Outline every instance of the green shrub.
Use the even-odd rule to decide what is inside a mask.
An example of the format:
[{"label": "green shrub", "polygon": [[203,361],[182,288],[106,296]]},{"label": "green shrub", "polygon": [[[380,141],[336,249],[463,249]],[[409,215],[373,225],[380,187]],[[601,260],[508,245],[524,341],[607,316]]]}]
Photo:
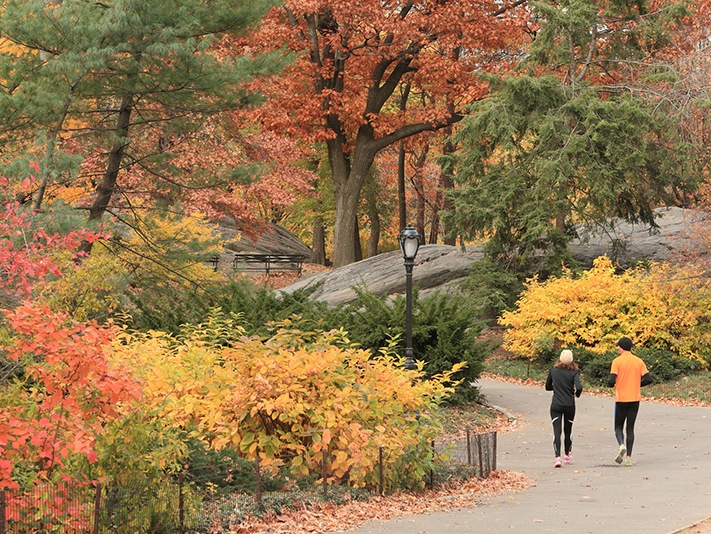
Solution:
[{"label": "green shrub", "polygon": [[128,295],[132,303],[118,313],[119,320],[131,330],[142,331],[156,330],[172,334],[179,334],[181,325],[190,323],[197,324],[201,322],[215,302],[215,297],[218,293],[218,288],[213,288],[209,291],[194,288],[190,291],[178,287],[168,286],[159,291],[139,291]]},{"label": "green shrub", "polygon": [[247,279],[239,279],[217,286],[210,286],[188,293],[183,290],[166,288],[161,294],[138,293],[132,296],[133,308],[125,322],[131,329],[140,331],[157,330],[178,335],[183,324],[200,324],[213,308],[220,308],[226,315],[239,314],[247,335],[270,335],[268,323],[281,321],[296,315],[316,323],[326,310],[326,304],[308,299],[317,287],[312,287],[297,291],[291,294],[277,293],[263,287],[256,287]]},{"label": "green shrub", "polygon": [[[413,322],[412,339],[415,359],[425,361],[425,374],[430,377],[450,369],[455,363],[466,362],[466,367],[453,377],[458,380],[462,380],[449,400],[450,403],[459,403],[477,399],[478,391],[470,385],[481,376],[484,361],[490,352],[488,344],[476,341],[483,326],[467,296],[447,294],[439,291],[420,300],[417,288],[413,292]],[[404,357],[406,320],[406,299],[402,295],[391,299],[386,296],[379,297],[356,287],[358,299],[331,311],[324,319],[324,327],[329,328],[343,328],[348,334],[350,340],[376,353],[393,339],[399,339],[399,354]]]},{"label": "green shrub", "polygon": [[672,381],[683,375],[689,374],[702,368],[702,364],[697,360],[689,360],[669,350],[650,348],[633,349],[633,353],[642,359],[646,365],[655,382],[667,382]]},{"label": "green shrub", "polygon": [[269,323],[281,322],[295,316],[299,316],[306,322],[312,324],[315,329],[320,328],[321,318],[326,312],[328,306],[323,302],[310,300],[311,295],[318,289],[317,285],[295,291],[291,293],[278,292],[262,287],[256,287],[240,282],[235,282],[227,286],[215,300],[215,305],[219,307],[228,313],[240,313],[243,320],[242,324],[248,335],[271,336],[272,332]]},{"label": "green shrub", "polygon": [[[255,462],[239,456],[238,452],[233,449],[225,448],[217,451],[208,447],[201,441],[190,439],[191,449],[188,457],[185,462],[186,470],[183,475],[186,481],[192,483],[202,492],[209,492],[212,496],[227,495],[234,493],[253,494],[256,488],[256,473]],[[288,485],[288,470],[284,468],[284,472],[268,470],[260,471],[260,480],[262,491],[270,492],[279,490]]]},{"label": "green shrub", "polygon": [[607,384],[613,359],[619,355],[618,350],[611,350],[601,354],[594,352],[583,347],[571,347],[574,357],[580,368],[584,380],[587,386],[591,387],[604,388],[608,387]]},{"label": "green shrub", "polygon": [[523,285],[517,274],[510,272],[503,268],[488,256],[472,265],[468,276],[461,285],[462,289],[470,295],[472,305],[476,310],[477,316],[487,320],[497,319],[503,311],[510,311],[514,309],[517,294],[523,289]]}]

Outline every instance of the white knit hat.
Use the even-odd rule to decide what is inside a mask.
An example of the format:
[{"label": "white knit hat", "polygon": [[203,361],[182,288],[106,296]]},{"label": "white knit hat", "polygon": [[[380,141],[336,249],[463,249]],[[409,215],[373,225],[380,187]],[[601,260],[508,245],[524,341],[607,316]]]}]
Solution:
[{"label": "white knit hat", "polygon": [[573,354],[571,350],[567,349],[566,349],[561,352],[560,359],[560,361],[565,364],[568,364],[573,362]]}]

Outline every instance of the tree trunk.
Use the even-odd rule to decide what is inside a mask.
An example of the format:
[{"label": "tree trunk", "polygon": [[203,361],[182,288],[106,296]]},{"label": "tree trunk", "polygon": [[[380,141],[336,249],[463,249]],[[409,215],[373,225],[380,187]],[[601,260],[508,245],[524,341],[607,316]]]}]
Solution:
[{"label": "tree trunk", "polygon": [[356,231],[356,222],[358,202],[361,188],[356,178],[340,177],[341,185],[336,187],[336,176],[334,173],[334,193],[336,209],[336,215],[334,227],[334,267],[338,268],[354,262],[356,257],[354,236]]},{"label": "tree trunk", "polygon": [[425,237],[425,223],[426,201],[424,190],[423,170],[427,160],[427,156],[429,145],[426,144],[422,152],[417,158],[414,164],[415,173],[413,181],[415,186],[417,203],[416,204],[416,222],[415,226],[423,241]]},{"label": "tree trunk", "polygon": [[424,240],[425,236],[425,220],[426,204],[422,189],[422,180],[420,175],[417,195],[417,203],[416,226],[417,231],[421,237],[421,240]]},{"label": "tree trunk", "polygon": [[378,254],[378,250],[380,234],[380,224],[379,217],[377,216],[376,221],[371,220],[371,231],[368,243],[367,257],[371,258],[376,256]]},{"label": "tree trunk", "polygon": [[352,166],[343,151],[343,146],[337,139],[327,141],[329,160],[331,166],[336,213],[334,229],[334,255],[333,264],[336,269],[357,261],[362,256],[358,231],[357,216],[361,193],[368,172],[373,162],[377,151],[366,139],[356,144]]},{"label": "tree trunk", "polygon": [[106,211],[116,187],[118,175],[122,165],[122,161],[125,149],[128,143],[128,132],[132,110],[133,99],[132,96],[127,95],[123,97],[119,110],[114,143],[108,158],[107,168],[101,183],[97,188],[97,197],[90,209],[89,221],[101,218]]},{"label": "tree trunk", "polygon": [[368,209],[368,216],[370,224],[370,232],[367,250],[367,258],[375,257],[378,253],[378,247],[380,235],[381,225],[374,184],[371,183],[375,180],[374,179],[371,172],[369,181],[369,185],[366,189],[366,198]]},{"label": "tree trunk", "polygon": [[[454,182],[451,173],[451,169],[447,167],[442,167],[440,174],[440,182],[443,198],[442,210],[446,213],[454,213],[455,209],[453,203],[449,197],[448,192],[454,189]],[[456,244],[456,234],[453,233],[451,227],[447,226],[444,229],[444,245],[455,246]],[[443,155],[447,156],[453,153],[457,149],[449,139],[443,146]]]},{"label": "tree trunk", "polygon": [[406,199],[405,186],[405,171],[406,153],[404,145],[402,141],[399,146],[398,155],[397,177],[398,197],[399,225],[399,230],[402,231],[407,225]]},{"label": "tree trunk", "polygon": [[358,217],[356,216],[354,231],[353,237],[354,241],[354,262],[361,261],[363,258],[361,241],[360,240]]},{"label": "tree trunk", "polygon": [[432,212],[430,229],[429,244],[436,244],[438,239],[440,221],[439,216],[439,210],[441,209],[442,197],[442,193],[440,189],[438,189],[435,198],[434,202],[432,206]]},{"label": "tree trunk", "polygon": [[310,258],[309,263],[326,266],[325,241],[325,226],[323,223],[322,219],[318,218],[313,227],[312,252]]},{"label": "tree trunk", "polygon": [[565,233],[565,220],[566,218],[564,214],[559,214],[556,218],[555,222],[556,230],[561,233]]}]

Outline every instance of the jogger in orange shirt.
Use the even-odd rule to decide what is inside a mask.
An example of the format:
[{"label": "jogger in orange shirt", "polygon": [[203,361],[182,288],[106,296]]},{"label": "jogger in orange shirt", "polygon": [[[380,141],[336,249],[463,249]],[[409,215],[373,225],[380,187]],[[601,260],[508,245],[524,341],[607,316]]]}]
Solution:
[{"label": "jogger in orange shirt", "polygon": [[[632,465],[631,455],[634,442],[634,427],[639,408],[641,397],[641,387],[652,383],[652,378],[646,367],[645,363],[639,358],[630,352],[633,344],[630,338],[622,337],[618,342],[619,356],[613,360],[608,381],[608,385],[615,388],[615,433],[619,448],[615,461],[621,464],[624,458],[625,465]],[[626,441],[624,430],[626,421]]]}]

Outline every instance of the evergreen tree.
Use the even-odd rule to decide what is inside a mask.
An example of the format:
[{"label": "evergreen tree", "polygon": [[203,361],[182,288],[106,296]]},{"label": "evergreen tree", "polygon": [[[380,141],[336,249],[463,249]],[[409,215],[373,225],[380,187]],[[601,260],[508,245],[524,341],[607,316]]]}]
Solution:
[{"label": "evergreen tree", "polygon": [[671,192],[694,184],[685,159],[686,146],[676,138],[674,124],[662,106],[635,90],[643,63],[667,46],[665,29],[686,14],[684,2],[667,2],[667,9],[648,13],[646,2],[567,0],[566,2],[535,2],[536,19],[540,27],[529,53],[517,74],[502,79],[490,78],[492,92],[489,98],[473,106],[455,138],[462,148],[453,156],[459,188],[453,195],[457,214],[448,216],[465,235],[490,238],[487,249],[492,258],[506,258],[533,272],[559,268],[561,260],[570,261],[566,246],[574,236],[573,226],[582,223],[606,225],[611,216],[654,225],[653,208],[672,200]]},{"label": "evergreen tree", "polygon": [[26,162],[40,161],[41,185],[33,191],[35,207],[40,208],[46,184],[58,179],[66,182],[76,175],[79,160],[88,186],[97,193],[85,203],[91,220],[100,218],[111,206],[136,206],[138,198],[149,199],[152,193],[172,202],[213,186],[228,189],[230,182],[247,176],[228,165],[206,168],[198,163],[188,172],[176,172],[175,161],[186,154],[174,148],[219,137],[216,114],[244,104],[248,96],[238,90],[239,84],[262,70],[271,70],[276,64],[263,58],[224,53],[216,38],[243,31],[269,9],[269,0],[222,0],[207,2],[196,0],[108,0],[104,2],[27,0],[3,0],[0,6],[0,37],[5,45],[0,50],[0,138],[4,147],[4,175],[20,179],[27,176]]}]

